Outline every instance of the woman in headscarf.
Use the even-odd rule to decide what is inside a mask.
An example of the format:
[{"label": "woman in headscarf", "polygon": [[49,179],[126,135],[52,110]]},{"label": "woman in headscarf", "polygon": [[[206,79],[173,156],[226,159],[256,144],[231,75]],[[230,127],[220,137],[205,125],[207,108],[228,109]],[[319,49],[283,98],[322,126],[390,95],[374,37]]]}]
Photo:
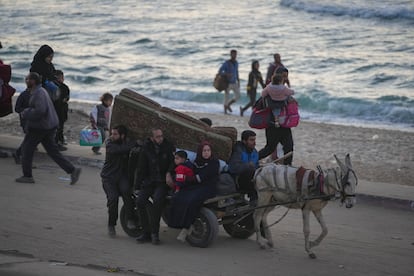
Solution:
[{"label": "woman in headscarf", "polygon": [[219,176],[219,160],[213,156],[211,143],[204,141],[198,146],[197,155],[194,164],[195,183],[192,185],[188,185],[173,196],[171,202],[171,206],[168,219],[169,227],[183,229],[177,238],[177,240],[185,241],[187,235],[191,234],[191,226],[203,205],[204,201],[215,196],[216,194],[216,186]]},{"label": "woman in headscarf", "polygon": [[56,71],[54,66],[52,62],[54,54],[54,50],[48,45],[42,45],[39,49],[35,55],[31,64],[30,72],[35,72],[39,74],[42,78],[42,85],[49,93],[51,97],[52,101],[57,100],[54,98],[58,98],[58,95],[55,95],[57,91],[57,86],[54,82],[56,79],[55,73]]}]

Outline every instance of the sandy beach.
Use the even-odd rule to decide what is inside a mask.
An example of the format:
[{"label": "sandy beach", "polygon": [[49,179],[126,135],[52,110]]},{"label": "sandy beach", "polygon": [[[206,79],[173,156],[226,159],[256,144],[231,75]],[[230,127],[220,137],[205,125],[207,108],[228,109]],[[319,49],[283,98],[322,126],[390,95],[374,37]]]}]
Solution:
[{"label": "sandy beach", "polygon": [[[293,165],[297,167],[315,168],[318,164],[324,168],[335,166],[333,154],[343,157],[348,152],[351,156],[352,163],[359,178],[363,180],[393,184],[414,186],[414,133],[410,132],[329,124],[301,121],[298,127],[293,129],[294,147],[294,154]],[[68,143],[79,144],[79,133],[81,129],[89,124],[88,115],[94,104],[75,101],[70,103],[70,109],[69,118],[65,125],[65,134]],[[249,129],[247,117],[240,117],[236,112],[232,115],[185,112],[196,118],[206,117],[210,118],[215,126],[232,126],[237,128],[239,137],[242,130]],[[0,123],[3,133],[21,137],[23,133],[19,124],[18,114],[15,113],[0,119]],[[257,134],[257,149],[261,149],[265,144],[265,130],[254,130]]]}]

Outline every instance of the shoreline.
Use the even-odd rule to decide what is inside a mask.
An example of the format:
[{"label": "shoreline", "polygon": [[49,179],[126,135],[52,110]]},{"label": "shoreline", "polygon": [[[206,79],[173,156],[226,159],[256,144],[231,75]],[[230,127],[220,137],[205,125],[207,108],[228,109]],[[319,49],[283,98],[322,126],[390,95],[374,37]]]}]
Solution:
[{"label": "shoreline", "polygon": [[[293,166],[297,167],[302,166],[314,170],[318,164],[324,168],[337,166],[333,156],[335,154],[342,159],[348,152],[351,156],[351,161],[359,179],[376,182],[414,186],[414,152],[414,133],[397,130],[391,130],[324,123],[320,123],[302,120],[297,127],[292,129],[294,144]],[[79,144],[79,131],[89,124],[88,115],[94,103],[71,101],[69,105],[69,118],[65,125],[64,134],[69,144]],[[184,112],[196,118],[209,117],[213,122],[213,126],[233,126],[238,130],[238,140],[242,131],[249,128],[248,123],[248,116],[242,117],[238,115],[228,115],[212,113]],[[23,133],[19,123],[18,114],[14,113],[0,119],[0,123],[4,133],[21,137]],[[257,150],[265,146],[265,131],[253,129],[257,135]],[[87,146],[85,150],[90,150]]]}]

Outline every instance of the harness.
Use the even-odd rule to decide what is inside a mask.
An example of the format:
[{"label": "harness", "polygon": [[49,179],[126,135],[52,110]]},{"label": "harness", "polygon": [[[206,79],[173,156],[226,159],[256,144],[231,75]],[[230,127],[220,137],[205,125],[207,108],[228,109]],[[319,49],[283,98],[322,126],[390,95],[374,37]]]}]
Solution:
[{"label": "harness", "polygon": [[[296,172],[296,191],[298,195],[298,199],[301,198],[306,198],[310,195],[317,196],[325,196],[324,188],[325,184],[325,177],[321,167],[319,165],[317,166],[318,172],[317,174],[314,170],[305,169],[304,167],[300,167]],[[287,181],[287,170],[285,170],[285,181]]]}]

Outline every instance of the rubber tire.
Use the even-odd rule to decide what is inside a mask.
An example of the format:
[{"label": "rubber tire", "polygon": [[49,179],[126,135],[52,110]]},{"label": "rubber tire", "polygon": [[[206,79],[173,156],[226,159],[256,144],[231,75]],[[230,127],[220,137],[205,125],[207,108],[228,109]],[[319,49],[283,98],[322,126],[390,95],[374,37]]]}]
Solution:
[{"label": "rubber tire", "polygon": [[124,231],[128,236],[136,238],[137,237],[143,233],[143,230],[141,225],[139,216],[138,215],[136,211],[134,220],[136,225],[136,228],[134,229],[129,229],[127,226],[127,221],[126,217],[125,206],[122,206],[120,212],[120,220],[122,228]]},{"label": "rubber tire", "polygon": [[[231,237],[239,239],[246,239],[252,236],[255,232],[254,224],[253,213],[248,216],[236,224],[230,223],[226,224],[222,224],[224,229]],[[236,216],[235,219],[236,220],[241,216]]]},{"label": "rubber tire", "polygon": [[205,207],[201,208],[201,209],[192,226],[193,228],[191,234],[187,236],[186,241],[191,245],[195,247],[205,248],[209,246],[216,238],[218,234],[219,227],[216,215],[209,209]]}]

